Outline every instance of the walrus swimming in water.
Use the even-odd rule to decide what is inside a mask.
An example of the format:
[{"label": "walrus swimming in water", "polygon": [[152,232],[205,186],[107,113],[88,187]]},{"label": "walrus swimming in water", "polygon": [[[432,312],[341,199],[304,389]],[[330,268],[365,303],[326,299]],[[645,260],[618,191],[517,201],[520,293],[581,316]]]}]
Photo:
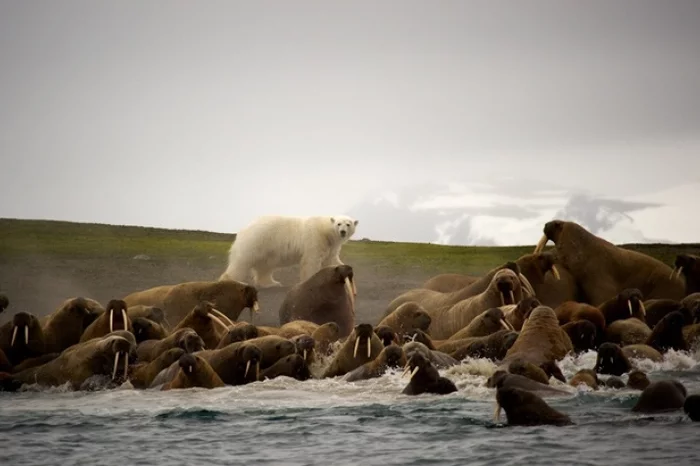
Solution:
[{"label": "walrus swimming in water", "polygon": [[374,359],[380,354],[384,347],[381,341],[370,324],[363,323],[357,325],[346,339],[341,348],[338,350],[330,364],[323,374],[322,378],[327,378],[341,376]]},{"label": "walrus swimming in water", "polygon": [[663,362],[663,355],[659,351],[652,347],[648,345],[642,344],[635,344],[633,345],[627,345],[621,348],[623,354],[629,359],[648,359],[654,362]]},{"label": "walrus swimming in water", "polygon": [[495,422],[500,422],[500,413],[501,409],[505,410],[508,425],[519,426],[552,425],[561,426],[572,425],[573,423],[568,415],[560,412],[548,405],[540,396],[530,391],[514,387],[504,387],[498,386],[496,394],[496,410],[494,416]]},{"label": "walrus swimming in water", "polygon": [[461,361],[467,357],[476,358],[483,358],[495,361],[499,361],[505,358],[506,354],[518,338],[518,332],[503,329],[485,337],[474,337],[461,340],[451,340],[440,346],[440,350]]},{"label": "walrus swimming in water", "polygon": [[597,347],[597,333],[595,325],[589,321],[584,319],[567,323],[561,327],[568,335],[572,343],[574,352],[579,353],[588,351]]},{"label": "walrus swimming in water", "polygon": [[308,365],[302,356],[298,354],[292,354],[278,360],[271,366],[263,371],[261,375],[261,380],[270,379],[282,376],[290,377],[300,381],[309,380],[311,376]]},{"label": "walrus swimming in water", "polygon": [[542,384],[549,385],[549,377],[543,369],[528,362],[526,362],[520,359],[515,359],[508,365],[508,373],[522,375]]},{"label": "walrus swimming in water", "polygon": [[607,342],[599,346],[596,361],[594,369],[595,373],[619,376],[630,371],[632,367],[628,359],[622,351],[618,344]]},{"label": "walrus swimming in water", "polygon": [[678,410],[683,408],[687,393],[686,389],[683,384],[676,380],[660,380],[651,383],[644,389],[632,410],[633,412],[650,413],[658,413]]},{"label": "walrus swimming in water", "polygon": [[661,319],[653,329],[648,339],[645,343],[661,352],[667,351],[671,349],[679,351],[685,351],[689,349],[683,334],[683,329],[685,321],[683,314],[675,310]]},{"label": "walrus swimming in water", "polygon": [[0,327],[0,348],[5,354],[10,363],[15,366],[26,360],[40,356],[45,353],[45,341],[42,327],[39,320],[32,314],[25,312],[16,312],[10,321]]},{"label": "walrus swimming in water", "polygon": [[487,336],[496,332],[502,329],[514,331],[513,327],[506,322],[503,311],[499,308],[492,308],[483,312],[477,316],[465,327],[456,333],[450,336],[448,340],[457,340],[466,338]]},{"label": "walrus swimming in water", "polygon": [[419,352],[434,365],[439,368],[445,368],[457,365],[459,365],[459,361],[451,356],[439,350],[432,350],[421,342],[417,341],[406,342],[402,347],[407,358],[410,358],[414,352]]},{"label": "walrus swimming in water", "polygon": [[196,354],[183,354],[178,361],[179,369],[173,379],[162,386],[161,390],[184,389],[193,388],[197,387],[209,389],[223,387],[225,384],[215,371],[212,368],[206,360]]},{"label": "walrus swimming in water", "polygon": [[285,297],[279,309],[279,321],[281,325],[298,319],[312,322],[321,325],[332,321],[339,325],[339,337],[347,337],[351,332],[355,324],[354,273],[352,267],[348,265],[339,265],[322,268],[307,280],[292,287]]},{"label": "walrus swimming in water", "polygon": [[626,386],[631,389],[642,390],[646,389],[650,384],[650,382],[646,374],[638,370],[634,370],[629,373],[628,380]]},{"label": "walrus swimming in water", "polygon": [[419,329],[423,331],[428,331],[431,321],[430,315],[417,302],[406,302],[398,307],[398,308],[379,322],[378,326],[387,326],[391,328],[400,335],[403,335],[410,330],[415,329]]},{"label": "walrus swimming in water", "polygon": [[683,408],[684,408],[684,411],[693,422],[700,422],[700,394],[694,394],[686,397]]},{"label": "walrus swimming in water", "polygon": [[169,349],[178,347],[183,349],[188,353],[198,352],[204,348],[204,343],[201,337],[191,328],[183,328],[175,331],[167,337],[161,340],[147,340],[139,344],[136,351],[139,362],[149,362],[154,360]]},{"label": "walrus swimming in water", "polygon": [[438,309],[426,309],[431,318],[429,332],[432,338],[438,340],[447,339],[467,326],[478,316],[488,309],[507,304],[515,304],[523,298],[522,289],[517,275],[511,269],[502,269],[495,273],[489,285],[482,293],[463,300],[449,307],[446,306]]},{"label": "walrus swimming in water", "polygon": [[329,322],[318,327],[318,328],[311,336],[317,344],[315,348],[318,354],[327,355],[330,353],[330,348],[332,344],[339,340],[340,336],[340,327],[334,322]]},{"label": "walrus swimming in water", "polygon": [[346,374],[343,379],[348,382],[380,377],[390,368],[403,368],[407,363],[407,359],[403,349],[399,346],[393,344],[385,347],[376,359],[368,362]]},{"label": "walrus swimming in water", "polygon": [[489,388],[516,388],[533,392],[543,395],[569,395],[569,392],[549,385],[541,383],[523,375],[510,373],[504,370],[498,369],[486,381],[485,386]]},{"label": "walrus swimming in water", "polygon": [[410,380],[407,386],[403,389],[402,394],[409,395],[419,395],[425,393],[444,395],[452,393],[457,391],[457,387],[452,381],[445,377],[440,376],[438,371],[429,360],[424,357],[420,352],[415,352],[408,361],[406,369],[403,376],[410,372]]},{"label": "walrus swimming in water", "polygon": [[554,242],[558,261],[566,267],[573,275],[590,304],[597,306],[628,288],[635,288],[641,291],[644,299],[665,298],[680,300],[686,294],[682,281],[672,275],[672,269],[661,261],[650,256],[636,251],[619,247],[606,240],[593,234],[575,222],[559,220],[553,220],[545,223],[542,236],[535,249],[535,253],[541,252],[548,241]]},{"label": "walrus swimming in water", "polygon": [[131,322],[127,314],[127,305],[123,300],[112,299],[108,303],[103,314],[91,323],[84,331],[79,342],[84,342],[94,338],[102,337],[117,330],[125,330],[133,332]]},{"label": "walrus swimming in water", "polygon": [[581,369],[573,376],[569,382],[569,385],[576,387],[582,384],[587,386],[594,390],[598,389],[600,382],[595,371],[591,369]]},{"label": "walrus swimming in water", "polygon": [[385,347],[391,344],[399,344],[400,341],[397,335],[391,327],[387,326],[376,326],[374,329],[375,334],[379,337]]}]

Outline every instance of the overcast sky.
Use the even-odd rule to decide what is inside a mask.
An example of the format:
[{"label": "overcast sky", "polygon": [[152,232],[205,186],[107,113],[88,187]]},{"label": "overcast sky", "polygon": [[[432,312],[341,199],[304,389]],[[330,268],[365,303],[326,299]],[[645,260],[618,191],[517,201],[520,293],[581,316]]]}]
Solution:
[{"label": "overcast sky", "polygon": [[1,1],[0,12],[0,155],[2,159],[0,217],[43,218],[235,231],[261,214],[329,214],[346,212],[370,192],[392,185],[460,179],[484,180],[505,174],[587,188],[608,196],[637,196],[700,179],[700,2],[696,1],[389,1],[84,1]]}]

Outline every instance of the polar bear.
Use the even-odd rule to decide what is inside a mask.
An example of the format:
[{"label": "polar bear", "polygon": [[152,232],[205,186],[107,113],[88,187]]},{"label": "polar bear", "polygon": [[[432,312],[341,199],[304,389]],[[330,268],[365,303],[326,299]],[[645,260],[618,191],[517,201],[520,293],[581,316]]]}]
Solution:
[{"label": "polar bear", "polygon": [[[271,276],[276,269],[300,264],[300,281],[304,282],[322,268],[328,266],[344,265],[339,256],[341,248],[355,233],[358,220],[345,215],[335,216],[311,216],[307,217],[289,216],[261,216],[238,232],[229,252],[227,268],[218,280],[232,280],[251,284],[257,288],[266,288],[283,286]],[[253,277],[252,283],[247,282],[249,274]]]}]

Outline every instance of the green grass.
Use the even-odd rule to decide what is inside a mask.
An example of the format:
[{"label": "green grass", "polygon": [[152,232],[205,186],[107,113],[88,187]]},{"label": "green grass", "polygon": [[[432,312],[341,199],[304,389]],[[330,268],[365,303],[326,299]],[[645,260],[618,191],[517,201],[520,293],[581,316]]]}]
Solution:
[{"label": "green grass", "polygon": [[[145,254],[156,260],[186,259],[206,261],[213,257],[224,257],[236,235],[202,231],[182,230],[55,221],[34,220],[0,219],[0,259],[17,260],[25,256],[53,256],[57,258],[130,258],[139,254]],[[342,255],[347,263],[367,263],[399,269],[418,268],[439,272],[452,272],[478,274],[509,260],[513,260],[533,250],[535,246],[485,247],[444,246],[431,244],[366,241],[351,241],[344,247]],[[671,265],[677,253],[700,253],[700,244],[680,245],[653,244],[649,245],[623,245],[658,258]]]}]

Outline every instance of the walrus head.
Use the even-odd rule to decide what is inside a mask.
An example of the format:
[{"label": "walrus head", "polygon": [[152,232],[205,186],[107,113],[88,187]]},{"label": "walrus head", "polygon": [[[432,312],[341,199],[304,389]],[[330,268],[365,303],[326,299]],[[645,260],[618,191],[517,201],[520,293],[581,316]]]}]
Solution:
[{"label": "walrus head", "polygon": [[201,301],[193,308],[192,317],[204,323],[210,322],[214,325],[218,326],[224,331],[228,331],[229,326],[234,324],[222,313],[216,309],[214,307],[212,303],[208,301]]},{"label": "walrus head", "polygon": [[10,347],[14,349],[29,348],[30,344],[30,340],[34,339],[41,338],[42,329],[37,318],[32,314],[25,312],[18,312],[13,316],[12,323],[12,336],[11,338]]},{"label": "walrus head", "polygon": [[501,409],[505,410],[508,424],[511,425],[571,425],[572,423],[568,416],[550,407],[540,396],[533,392],[515,387],[505,387],[498,386],[496,394],[496,408],[494,414],[494,422],[500,422],[500,415]]},{"label": "walrus head", "polygon": [[403,349],[395,344],[392,344],[385,347],[382,352],[378,358],[379,360],[383,360],[387,367],[394,368],[404,367],[407,362],[406,356]]},{"label": "walrus head", "polygon": [[378,326],[374,329],[375,334],[379,337],[385,347],[398,342],[398,339],[396,334],[391,327],[384,325]]},{"label": "walrus head", "polygon": [[650,383],[649,379],[645,373],[638,370],[634,370],[629,373],[627,387],[638,390],[644,390]]},{"label": "walrus head", "polygon": [[700,292],[690,294],[681,300],[681,304],[683,308],[687,310],[690,315],[692,319],[693,323],[700,323]]},{"label": "walrus head", "polygon": [[257,326],[248,323],[229,328],[226,334],[222,338],[217,348],[222,348],[232,343],[244,341],[259,337],[260,335]]},{"label": "walrus head", "polygon": [[98,346],[99,352],[99,359],[95,361],[98,365],[94,371],[97,374],[107,374],[111,373],[112,380],[116,382],[123,382],[128,379],[129,361],[130,355],[134,353],[135,347],[135,338],[130,339],[126,337],[125,333],[131,333],[124,331],[116,331],[101,339]]},{"label": "walrus head", "polygon": [[343,285],[346,293],[351,304],[351,310],[354,317],[355,314],[355,304],[357,292],[354,277],[354,271],[352,267],[346,264],[335,266],[334,271],[334,278],[336,282]]},{"label": "walrus head", "polygon": [[8,297],[4,294],[0,294],[0,313],[1,313],[6,309],[9,307],[9,301]]},{"label": "walrus head", "polygon": [[250,312],[250,322],[252,325],[255,313],[260,313],[259,301],[258,300],[258,289],[250,285],[246,285],[243,290],[243,299],[245,307],[249,308]]},{"label": "walrus head", "polygon": [[587,319],[577,320],[578,321],[569,322],[562,326],[562,329],[568,334],[574,348],[574,352],[578,353],[587,351],[593,349],[597,346],[597,330],[595,325]]},{"label": "walrus head", "polygon": [[303,360],[307,363],[311,363],[313,360],[314,350],[316,342],[310,335],[302,334],[303,335],[298,335],[290,339],[295,346],[296,353],[302,356]]},{"label": "walrus head", "polygon": [[620,346],[614,343],[607,342],[600,345],[598,349],[596,364],[595,363],[594,371],[600,374],[603,374],[619,376],[630,371],[631,365],[628,359],[622,351]]},{"label": "walrus head", "polygon": [[433,344],[431,339],[426,332],[420,329],[415,328],[407,331],[404,335],[404,343],[414,342],[418,342],[424,345],[430,350],[434,350],[436,349]]},{"label": "walrus head", "polygon": [[546,222],[543,228],[543,234],[541,238],[535,248],[534,253],[541,253],[548,241],[552,241],[555,245],[559,243],[560,238],[565,226],[568,222],[560,220],[551,220],[553,221]]},{"label": "walrus head", "polygon": [[356,358],[358,353],[359,348],[362,343],[366,344],[367,357],[369,358],[371,355],[371,338],[374,331],[372,325],[366,323],[362,323],[355,326],[354,330],[355,338],[355,342],[353,354],[353,357]]},{"label": "walrus head", "polygon": [[[260,380],[260,366],[263,356],[262,351],[256,346],[245,343],[241,353],[241,360],[245,362],[245,368],[243,376],[243,380],[248,380],[249,374],[255,374],[254,382]],[[255,372],[251,372],[251,367],[255,367]]]},{"label": "walrus head", "polygon": [[138,343],[151,339],[159,340],[166,337],[167,333],[161,325],[145,317],[136,317],[131,322],[133,333]]},{"label": "walrus head", "polygon": [[606,322],[606,326],[617,320],[623,320],[629,318],[634,317],[644,322],[646,321],[646,310],[643,301],[643,297],[641,291],[635,288],[630,288],[622,291],[616,296],[600,305],[601,312],[603,312]]},{"label": "walrus head", "polygon": [[430,316],[421,305],[414,301],[410,301],[401,305],[394,311],[398,317],[401,330],[419,329],[427,332],[432,320]]},{"label": "walrus head", "polygon": [[189,353],[185,353],[178,359],[178,364],[183,373],[189,377],[195,374],[197,368],[198,362],[195,356]]},{"label": "walrus head", "polygon": [[672,349],[677,350],[688,350],[687,345],[683,333],[683,328],[685,324],[684,314],[678,311],[673,311],[665,316],[657,323],[647,341],[646,344],[662,352]]},{"label": "walrus head", "polygon": [[517,275],[509,269],[504,269],[497,271],[492,280],[493,284],[495,281],[496,288],[500,294],[501,298],[501,305],[513,304],[517,303],[514,292],[519,281]]},{"label": "walrus head", "polygon": [[410,375],[409,379],[413,379],[413,378],[420,370],[424,370],[432,369],[436,371],[429,359],[424,356],[421,352],[414,352],[410,357],[406,363],[404,372],[402,373],[402,377],[405,377],[410,371]]},{"label": "walrus head", "polygon": [[204,349],[204,343],[201,337],[192,329],[186,328],[180,335],[177,341],[177,346],[182,349],[187,353],[193,353]]},{"label": "walrus head", "polygon": [[116,330],[124,330],[128,329],[129,321],[127,314],[127,305],[125,301],[120,299],[113,299],[108,302],[105,312],[108,314],[109,324],[109,333],[110,333]]},{"label": "walrus head", "polygon": [[488,327],[494,329],[501,327],[504,329],[514,331],[514,329],[512,325],[506,321],[505,316],[503,312],[500,308],[492,308],[485,311],[479,316]]},{"label": "walrus head", "polygon": [[671,274],[670,278],[674,277],[679,278],[682,274],[686,277],[686,281],[690,277],[695,277],[700,275],[700,256],[688,254],[680,254],[675,257],[674,268]]},{"label": "walrus head", "polygon": [[684,411],[687,416],[694,422],[700,422],[700,394],[693,394],[686,397],[684,404]]}]

